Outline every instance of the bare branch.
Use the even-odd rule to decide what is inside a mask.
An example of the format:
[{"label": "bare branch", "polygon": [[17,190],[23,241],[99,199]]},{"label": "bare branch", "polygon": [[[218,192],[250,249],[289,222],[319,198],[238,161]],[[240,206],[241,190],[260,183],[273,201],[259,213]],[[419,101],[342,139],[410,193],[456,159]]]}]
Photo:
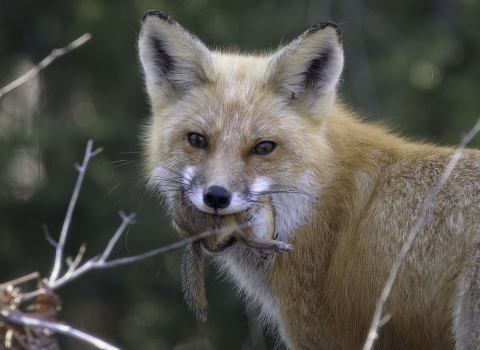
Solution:
[{"label": "bare branch", "polygon": [[0,284],[0,289],[4,289],[8,287],[9,286],[14,286],[40,277],[40,275],[38,272],[34,272],[29,274],[13,280]]},{"label": "bare branch", "polygon": [[19,78],[4,87],[0,89],[0,98],[7,93],[13,90],[21,85],[30,79],[37,74],[43,69],[45,68],[57,58],[84,44],[86,42],[91,38],[91,34],[87,33],[71,43],[64,47],[59,49],[54,49],[51,54],[41,61],[38,65],[33,68],[28,72]]},{"label": "bare branch", "polygon": [[237,225],[215,230],[209,230],[196,235],[171,244],[148,252],[138,255],[130,257],[122,258],[103,263],[101,266],[97,266],[94,268],[107,268],[130,263],[138,261],[179,248],[190,243],[195,242],[211,235],[216,234],[230,234],[237,230],[249,227],[248,223],[245,224]]},{"label": "bare branch", "polygon": [[117,242],[121,235],[125,229],[129,224],[134,224],[133,218],[134,219],[136,215],[137,214],[133,213],[128,216],[127,216],[122,212],[124,211],[120,211],[119,214],[122,218],[122,223],[112,238],[109,242],[104,252],[100,258],[98,262],[100,264],[104,263],[110,254],[113,248]]},{"label": "bare branch", "polygon": [[0,311],[0,315],[7,319],[9,322],[18,324],[26,326],[36,327],[49,329],[62,334],[73,337],[88,343],[100,349],[109,350],[121,350],[101,340],[67,325],[26,316],[20,313],[14,313],[8,310],[4,309]]},{"label": "bare branch", "polygon": [[57,248],[58,244],[51,236],[49,232],[48,228],[46,224],[43,224],[42,227],[44,231],[44,235],[46,240],[54,247]]},{"label": "bare branch", "polygon": [[91,157],[92,157],[99,153],[102,150],[100,148],[92,152],[93,140],[88,140],[84,160],[81,166],[78,166],[77,171],[78,169],[79,173],[77,180],[67,212],[62,228],[59,241],[56,247],[56,253],[54,267],[52,271],[51,278],[50,276],[48,284],[54,283],[58,277],[61,268],[63,252],[69,228],[72,218],[73,211],[75,207],[88,163]]},{"label": "bare branch", "polygon": [[66,274],[65,273],[65,277],[67,277],[71,276],[76,269],[77,267],[80,263],[86,250],[86,243],[83,243],[80,248],[75,260],[72,261]]},{"label": "bare branch", "polygon": [[[102,255],[93,258],[86,262],[75,270],[67,274],[51,283],[49,280],[48,287],[53,290],[67,283],[89,271],[95,269],[109,268],[138,261],[179,248],[189,243],[197,241],[214,234],[229,234],[241,229],[249,227],[249,223],[219,229],[206,231],[189,238],[168,245],[142,254],[130,257],[117,259],[110,261],[105,261],[108,257],[115,244],[128,225],[133,223],[134,213],[127,216],[121,212],[122,219],[122,223]],[[40,289],[22,295],[22,302],[30,300],[43,293]]]},{"label": "bare branch", "polygon": [[424,202],[423,208],[420,216],[398,254],[390,271],[390,274],[378,301],[371,325],[363,350],[372,350],[374,342],[378,335],[378,330],[382,325],[388,321],[388,318],[381,318],[384,306],[390,293],[399,270],[421,228],[429,221],[428,212],[433,206],[440,191],[442,190],[462,155],[466,146],[471,140],[480,130],[480,118],[470,132],[462,138],[462,140],[444,171],[441,178],[433,189],[428,194]]},{"label": "bare branch", "polygon": [[[76,262],[77,260],[81,260],[83,256],[83,252],[81,248],[75,260],[71,265],[67,273],[60,278],[54,280],[50,279],[47,285],[53,290],[63,285],[80,276],[91,269],[102,268],[105,263],[105,259],[107,259],[116,243],[121,235],[129,224],[134,224],[135,212],[127,216],[121,210],[119,213],[122,219],[122,223],[110,241],[101,257],[98,256],[91,259],[78,268],[80,261]],[[30,300],[42,294],[41,289],[24,294],[22,298],[23,302]],[[63,252],[63,245],[61,248],[59,242],[59,247]]]}]

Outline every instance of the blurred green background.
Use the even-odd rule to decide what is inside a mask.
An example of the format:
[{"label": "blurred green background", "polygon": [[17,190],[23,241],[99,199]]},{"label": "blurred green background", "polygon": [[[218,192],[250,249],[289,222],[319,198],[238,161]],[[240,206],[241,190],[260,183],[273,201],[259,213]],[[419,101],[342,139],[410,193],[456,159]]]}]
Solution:
[{"label": "blurred green background", "polygon": [[[162,207],[142,186],[138,135],[140,127],[149,114],[136,52],[139,22],[145,10],[157,8],[169,13],[212,47],[239,47],[245,50],[265,51],[291,40],[316,22],[330,20],[340,23],[344,34],[346,62],[341,89],[342,98],[372,121],[384,121],[404,135],[443,144],[455,144],[474,124],[480,113],[480,2],[475,0],[398,0],[280,1],[244,0],[177,0],[173,1],[127,0],[108,1],[104,0],[0,0],[0,86],[4,86],[48,55],[52,49],[62,47],[86,32],[93,34],[90,42],[60,59],[20,88],[0,99],[0,283],[37,271],[47,278],[52,268],[55,250],[44,240],[42,224],[47,225],[53,237],[58,237],[77,175],[73,165],[82,160],[87,140],[92,139],[105,150],[91,161],[75,212],[66,250],[66,255],[75,255],[82,242],[88,242],[86,259],[102,251],[120,223],[118,210],[138,213],[138,222],[118,244],[113,257],[129,256],[162,246],[177,239],[170,228]],[[213,267],[207,267],[207,294],[210,304],[207,324],[197,322],[182,300],[180,276],[181,250],[127,266],[90,272],[57,291],[63,301],[61,320],[125,349],[274,349],[275,341],[271,336],[264,341],[256,339],[255,315],[245,313],[242,297],[237,297],[232,285],[217,278]],[[64,349],[88,349],[87,345],[61,337]]]}]

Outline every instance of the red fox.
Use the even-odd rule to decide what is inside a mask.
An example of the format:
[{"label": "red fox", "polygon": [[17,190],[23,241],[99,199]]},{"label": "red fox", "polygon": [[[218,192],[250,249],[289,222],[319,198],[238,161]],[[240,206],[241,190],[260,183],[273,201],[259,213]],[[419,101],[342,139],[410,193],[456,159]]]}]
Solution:
[{"label": "red fox", "polygon": [[[342,104],[336,96],[344,61],[341,30],[332,22],[319,23],[273,53],[254,55],[210,49],[168,15],[158,10],[145,12],[139,39],[139,52],[153,115],[144,129],[145,170],[150,188],[163,196],[174,227],[182,237],[190,237],[206,230],[218,230],[216,234],[188,247],[184,259],[184,288],[187,299],[200,318],[205,318],[206,302],[203,292],[203,253],[210,255],[238,286],[250,302],[258,306],[266,322],[274,325],[288,349],[358,349],[364,344],[377,302],[397,253],[421,213],[424,198],[438,182],[455,149],[402,140],[382,126],[368,124]],[[480,152],[467,150],[430,210],[430,218],[415,241],[397,278],[385,307],[391,318],[380,330],[376,349],[480,349],[480,185]]]}]

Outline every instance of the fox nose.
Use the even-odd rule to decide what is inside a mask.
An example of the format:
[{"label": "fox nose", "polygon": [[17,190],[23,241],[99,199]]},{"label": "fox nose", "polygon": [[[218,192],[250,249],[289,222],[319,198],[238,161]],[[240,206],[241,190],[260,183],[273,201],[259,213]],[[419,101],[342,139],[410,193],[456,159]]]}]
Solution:
[{"label": "fox nose", "polygon": [[218,186],[212,186],[208,188],[203,197],[203,202],[208,206],[215,209],[222,209],[228,207],[230,203],[231,198],[229,192],[225,188]]}]

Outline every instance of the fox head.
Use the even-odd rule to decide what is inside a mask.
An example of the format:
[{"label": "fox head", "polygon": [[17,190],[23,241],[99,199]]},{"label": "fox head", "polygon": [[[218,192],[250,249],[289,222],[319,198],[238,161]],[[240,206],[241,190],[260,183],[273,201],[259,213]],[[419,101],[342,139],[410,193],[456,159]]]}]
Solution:
[{"label": "fox head", "polygon": [[[333,155],[326,139],[324,126],[335,99],[336,89],[343,67],[342,37],[338,26],[330,22],[318,23],[290,43],[270,54],[250,55],[209,49],[196,37],[177,23],[172,17],[157,10],[145,12],[139,39],[139,52],[153,114],[144,131],[144,144],[149,188],[163,195],[167,204],[174,226],[182,236],[191,236],[206,230],[249,222],[257,235],[267,238],[279,237],[284,240],[315,211],[315,203],[329,181],[328,165],[332,160]],[[202,243],[207,252],[224,254],[235,242],[230,234],[224,233]]]}]

